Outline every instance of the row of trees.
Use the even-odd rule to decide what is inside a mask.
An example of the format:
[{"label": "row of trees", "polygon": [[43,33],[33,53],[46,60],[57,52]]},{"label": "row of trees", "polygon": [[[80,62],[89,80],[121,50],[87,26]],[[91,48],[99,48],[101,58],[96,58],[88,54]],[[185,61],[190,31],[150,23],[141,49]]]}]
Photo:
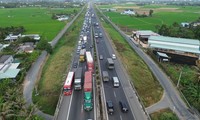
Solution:
[{"label": "row of trees", "polygon": [[158,34],[165,36],[178,37],[183,38],[196,39],[200,39],[200,26],[193,27],[192,25],[191,25],[187,27],[183,27],[179,25],[181,24],[179,24],[176,22],[174,23],[170,26],[169,26],[165,24],[164,24],[160,26],[156,26],[157,30],[158,30]]},{"label": "row of trees", "polygon": [[11,33],[15,35],[22,33],[26,32],[25,31],[25,28],[22,26],[16,27],[13,26],[9,27],[4,27],[6,28],[0,27],[0,40],[4,40],[6,36],[10,34]]}]

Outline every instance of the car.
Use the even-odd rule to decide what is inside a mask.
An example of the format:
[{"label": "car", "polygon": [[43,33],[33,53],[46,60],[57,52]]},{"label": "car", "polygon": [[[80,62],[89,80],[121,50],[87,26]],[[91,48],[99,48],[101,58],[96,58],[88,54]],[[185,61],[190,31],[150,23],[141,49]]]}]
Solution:
[{"label": "car", "polygon": [[109,100],[106,102],[107,106],[108,114],[112,115],[114,113],[114,109],[113,102],[110,100]]},{"label": "car", "polygon": [[116,55],[114,54],[112,54],[112,59],[115,60],[116,59]]},{"label": "car", "polygon": [[99,59],[102,60],[103,60],[103,55],[99,55]]},{"label": "car", "polygon": [[126,103],[121,101],[119,101],[119,104],[121,111],[125,113],[128,112],[128,108]]},{"label": "car", "polygon": [[97,45],[99,42],[99,40],[97,38],[96,41]]},{"label": "car", "polygon": [[78,64],[76,61],[73,65],[73,68],[77,68]]},{"label": "car", "polygon": [[99,32],[99,37],[102,38],[102,36],[103,36],[101,32]]}]

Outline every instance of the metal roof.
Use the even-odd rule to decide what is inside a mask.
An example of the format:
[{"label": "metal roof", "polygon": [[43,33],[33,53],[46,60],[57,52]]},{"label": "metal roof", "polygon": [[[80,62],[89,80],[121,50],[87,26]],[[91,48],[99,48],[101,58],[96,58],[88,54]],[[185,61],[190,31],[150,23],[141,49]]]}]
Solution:
[{"label": "metal roof", "polygon": [[136,31],[136,34],[143,35],[158,35],[158,34],[150,30],[139,30],[141,31]]},{"label": "metal roof", "polygon": [[170,37],[162,36],[150,36],[149,39],[149,41],[153,40],[154,41],[160,41],[164,42],[177,43],[187,44],[196,45],[200,45],[199,40],[195,39],[191,39],[181,38]]},{"label": "metal roof", "polygon": [[10,69],[6,70],[4,73],[0,73],[0,79],[13,78],[15,78],[18,74],[20,70],[21,69]]},{"label": "metal roof", "polygon": [[158,48],[172,50],[184,52],[188,52],[193,53],[200,54],[200,44],[199,40],[192,39],[178,38],[173,37],[157,36],[150,36],[148,41],[149,47],[154,48]]},{"label": "metal roof", "polygon": [[4,55],[0,57],[0,63],[4,63],[8,58],[12,56],[13,55]]}]

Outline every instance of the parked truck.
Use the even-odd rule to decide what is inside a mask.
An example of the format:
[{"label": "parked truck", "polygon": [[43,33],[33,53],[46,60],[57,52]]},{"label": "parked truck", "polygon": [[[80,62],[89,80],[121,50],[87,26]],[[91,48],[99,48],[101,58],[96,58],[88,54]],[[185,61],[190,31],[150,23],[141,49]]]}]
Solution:
[{"label": "parked truck", "polygon": [[87,71],[85,72],[84,83],[84,110],[86,111],[90,111],[93,109],[92,94],[92,89],[93,91],[92,87],[93,89],[92,84],[92,72],[91,71]]},{"label": "parked truck", "polygon": [[80,68],[76,69],[75,74],[74,87],[75,90],[81,90],[82,89],[81,85],[82,87],[82,79],[81,81],[82,75],[82,67],[78,67]]},{"label": "parked truck", "polygon": [[103,71],[102,73],[103,79],[104,82],[108,82],[109,80],[109,76],[107,71]]}]

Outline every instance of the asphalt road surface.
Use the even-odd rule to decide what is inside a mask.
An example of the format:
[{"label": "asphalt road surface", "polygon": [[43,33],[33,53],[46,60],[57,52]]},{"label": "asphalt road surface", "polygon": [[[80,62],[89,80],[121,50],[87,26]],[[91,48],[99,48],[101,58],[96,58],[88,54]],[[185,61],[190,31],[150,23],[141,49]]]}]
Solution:
[{"label": "asphalt road surface", "polygon": [[[146,117],[141,109],[138,101],[136,100],[136,102],[137,102],[134,106],[131,102],[131,107],[129,106],[128,105],[129,111],[130,112],[126,113],[121,112],[121,110],[119,106],[119,101],[122,101],[130,105],[130,101],[127,98],[124,91],[128,85],[128,89],[130,87],[130,83],[129,83],[127,78],[122,74],[124,74],[120,65],[118,58],[115,61],[114,59],[115,65],[115,69],[109,71],[106,65],[107,58],[111,58],[111,56],[114,52],[114,51],[111,44],[109,42],[106,35],[101,26],[94,26],[94,31],[101,31],[103,35],[103,37],[102,38],[98,38],[95,40],[99,42],[96,42],[97,46],[98,55],[103,55],[104,60],[100,60],[101,73],[103,71],[108,71],[110,78],[115,76],[119,78],[120,82],[120,87],[118,88],[114,88],[111,79],[107,83],[103,83],[105,96],[106,101],[110,100],[113,102],[114,108],[114,114],[112,115],[108,115],[108,119],[111,120],[133,120],[137,118],[139,120],[143,119],[142,120],[146,119]],[[139,114],[134,114],[132,108],[133,106],[139,112],[141,113]],[[94,22],[99,22],[99,19],[97,17],[93,18]],[[128,91],[131,92],[135,93],[133,92],[132,89]],[[131,96],[136,98],[137,100],[137,97],[135,96]]]}]

